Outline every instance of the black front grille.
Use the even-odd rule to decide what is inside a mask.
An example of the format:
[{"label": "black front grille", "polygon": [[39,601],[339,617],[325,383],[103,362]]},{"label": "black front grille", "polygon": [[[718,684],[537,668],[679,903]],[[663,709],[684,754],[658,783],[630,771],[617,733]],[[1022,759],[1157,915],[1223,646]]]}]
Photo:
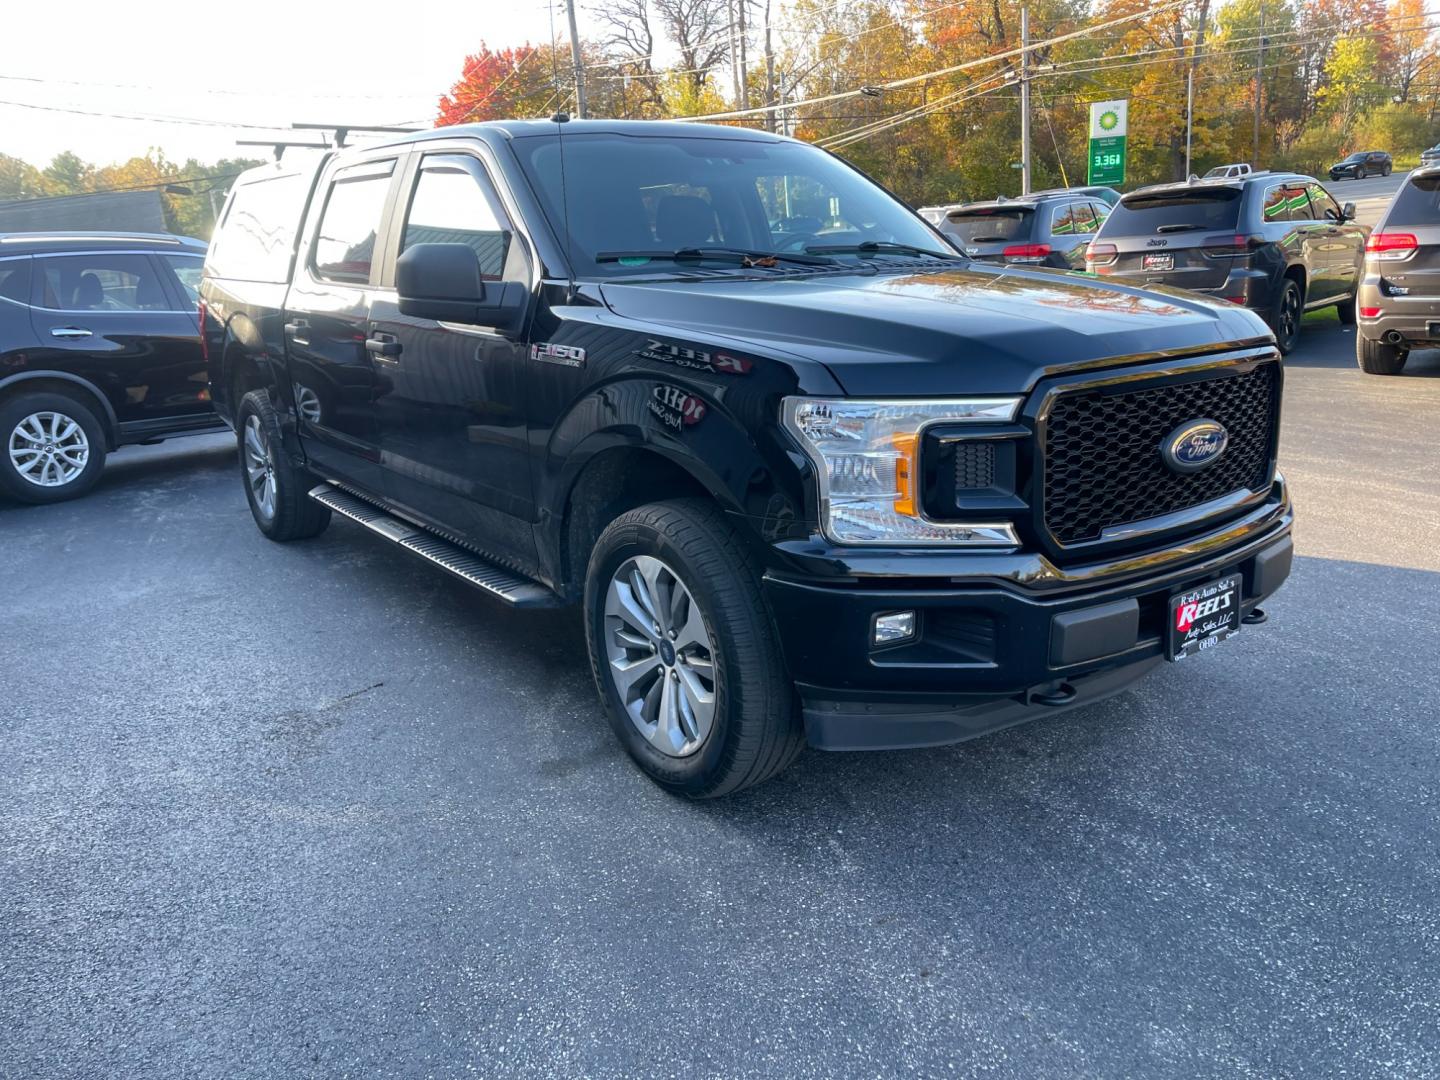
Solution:
[{"label": "black front grille", "polygon": [[[1279,365],[1269,361],[1247,372],[1221,375],[1201,381],[1130,390],[1110,387],[1062,392],[1056,398],[1046,422],[1043,491],[1045,525],[1058,544],[1069,545],[1097,540],[1106,529],[1181,511],[1245,489],[1261,492],[1270,482],[1278,413]],[[1167,467],[1161,455],[1161,442],[1184,422],[1202,419],[1217,421],[1229,431],[1228,447],[1218,461],[1197,473],[1180,474]]]}]

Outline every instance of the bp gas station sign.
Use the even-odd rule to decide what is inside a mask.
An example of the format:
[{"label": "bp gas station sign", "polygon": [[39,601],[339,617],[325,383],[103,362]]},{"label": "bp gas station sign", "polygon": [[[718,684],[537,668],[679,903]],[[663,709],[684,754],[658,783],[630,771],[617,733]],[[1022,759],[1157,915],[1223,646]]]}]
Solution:
[{"label": "bp gas station sign", "polygon": [[1090,107],[1090,125],[1088,183],[1094,185],[1120,185],[1124,183],[1126,172],[1126,147],[1128,124],[1128,100],[1093,102]]}]

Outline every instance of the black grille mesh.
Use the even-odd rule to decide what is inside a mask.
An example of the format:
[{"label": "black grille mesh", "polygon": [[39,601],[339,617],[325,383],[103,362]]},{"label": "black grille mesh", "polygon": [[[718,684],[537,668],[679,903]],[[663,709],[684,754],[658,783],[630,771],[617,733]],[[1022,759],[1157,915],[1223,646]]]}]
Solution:
[{"label": "black grille mesh", "polygon": [[[1250,371],[1193,383],[1114,393],[1078,391],[1059,394],[1047,420],[1044,471],[1044,520],[1052,535],[1061,545],[1096,540],[1105,529],[1187,509],[1242,489],[1261,490],[1270,482],[1269,468],[1277,414],[1278,364],[1268,362]],[[1176,474],[1164,464],[1160,451],[1161,441],[1183,423],[1203,418],[1217,421],[1229,431],[1228,448],[1213,466],[1189,475]]]},{"label": "black grille mesh", "polygon": [[955,460],[955,486],[958,491],[991,489],[995,482],[995,448],[993,443],[986,441],[960,441],[953,444]]}]

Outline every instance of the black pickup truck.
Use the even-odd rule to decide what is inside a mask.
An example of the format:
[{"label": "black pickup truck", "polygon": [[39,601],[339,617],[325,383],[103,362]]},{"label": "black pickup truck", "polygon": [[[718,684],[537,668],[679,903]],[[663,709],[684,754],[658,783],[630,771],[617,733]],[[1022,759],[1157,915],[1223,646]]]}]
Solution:
[{"label": "black pickup truck", "polygon": [[617,736],[641,767],[666,789],[701,798],[734,791],[777,773],[807,744],[835,750],[927,746],[960,740],[1113,695],[1162,661],[1193,658],[1249,623],[1290,571],[1292,507],[1275,463],[1283,370],[1269,331],[1253,312],[1176,291],[1149,291],[1055,271],[970,263],[909,208],[831,154],[766,132],[669,123],[556,120],[452,127],[251,170],[234,188],[207,259],[200,300],[216,407],[237,429],[244,488],[258,528],[275,541],[315,536],[336,512],[512,606],[582,605],[598,690]]}]

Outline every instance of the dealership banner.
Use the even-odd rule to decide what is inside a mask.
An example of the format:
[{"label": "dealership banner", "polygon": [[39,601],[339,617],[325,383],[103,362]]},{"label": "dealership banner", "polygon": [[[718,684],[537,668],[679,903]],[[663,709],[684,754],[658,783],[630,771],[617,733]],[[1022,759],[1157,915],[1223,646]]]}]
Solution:
[{"label": "dealership banner", "polygon": [[1092,185],[1120,186],[1125,182],[1126,168],[1126,147],[1128,127],[1128,100],[1116,100],[1090,103],[1090,116],[1088,183]]}]

